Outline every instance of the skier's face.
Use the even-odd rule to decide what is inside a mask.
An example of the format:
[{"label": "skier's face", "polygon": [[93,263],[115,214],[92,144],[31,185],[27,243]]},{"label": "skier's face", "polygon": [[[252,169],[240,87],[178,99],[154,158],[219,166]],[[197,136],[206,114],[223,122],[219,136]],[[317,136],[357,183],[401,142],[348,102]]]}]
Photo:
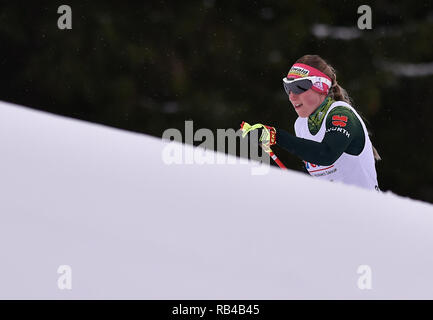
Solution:
[{"label": "skier's face", "polygon": [[299,117],[304,118],[310,116],[325,99],[326,95],[317,92],[311,89],[310,89],[300,94],[296,94],[290,91],[289,99],[293,106]]}]

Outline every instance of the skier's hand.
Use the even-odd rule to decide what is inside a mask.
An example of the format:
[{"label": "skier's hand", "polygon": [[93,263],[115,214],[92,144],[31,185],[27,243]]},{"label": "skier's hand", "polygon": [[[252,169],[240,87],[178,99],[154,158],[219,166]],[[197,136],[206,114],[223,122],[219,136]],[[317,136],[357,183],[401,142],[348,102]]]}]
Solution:
[{"label": "skier's hand", "polygon": [[[243,121],[241,124],[242,136],[243,138],[250,132],[254,130],[260,130],[259,133],[260,135],[259,142],[262,146],[266,152],[269,152],[272,145],[276,144],[276,129],[273,127],[268,126],[258,123],[260,124],[255,124],[251,126],[251,125],[246,122]],[[261,135],[260,133],[261,130]]]}]

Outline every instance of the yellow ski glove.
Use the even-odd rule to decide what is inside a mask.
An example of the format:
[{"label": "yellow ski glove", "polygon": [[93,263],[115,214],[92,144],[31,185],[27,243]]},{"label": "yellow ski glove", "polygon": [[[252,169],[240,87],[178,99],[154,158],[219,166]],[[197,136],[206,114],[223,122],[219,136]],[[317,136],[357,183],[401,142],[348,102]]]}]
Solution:
[{"label": "yellow ski glove", "polygon": [[275,144],[276,144],[276,129],[273,127],[268,126],[258,123],[260,124],[255,124],[251,126],[251,125],[246,122],[243,121],[241,124],[242,137],[244,138],[248,133],[256,129],[261,130],[261,135],[259,139],[259,142],[262,146],[266,152],[267,152],[271,151],[270,147]]}]

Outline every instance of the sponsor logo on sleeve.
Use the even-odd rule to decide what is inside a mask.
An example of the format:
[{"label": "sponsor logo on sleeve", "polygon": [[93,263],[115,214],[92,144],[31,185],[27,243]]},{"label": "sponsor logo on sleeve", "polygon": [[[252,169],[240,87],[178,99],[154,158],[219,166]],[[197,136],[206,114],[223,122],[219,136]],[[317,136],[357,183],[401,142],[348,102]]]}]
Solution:
[{"label": "sponsor logo on sleeve", "polygon": [[324,132],[327,133],[332,131],[339,132],[340,132],[346,135],[347,139],[348,138],[350,137],[350,133],[346,130],[342,128],[338,127],[332,127],[328,129]]},{"label": "sponsor logo on sleeve", "polygon": [[332,131],[336,132],[340,132],[346,135],[347,139],[348,138],[350,137],[350,133],[345,129],[342,127],[345,127],[347,124],[348,118],[347,116],[335,115],[333,116],[332,117],[332,123],[333,127],[330,128],[325,131],[325,133],[331,132]]},{"label": "sponsor logo on sleeve", "polygon": [[335,115],[333,116],[332,117],[332,123],[334,126],[345,127],[347,123],[348,119],[347,116]]}]

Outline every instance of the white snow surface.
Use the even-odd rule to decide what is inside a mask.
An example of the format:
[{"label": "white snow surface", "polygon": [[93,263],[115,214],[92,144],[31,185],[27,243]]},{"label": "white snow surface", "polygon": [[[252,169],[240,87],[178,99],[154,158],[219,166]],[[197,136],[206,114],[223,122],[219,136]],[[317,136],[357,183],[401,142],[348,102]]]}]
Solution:
[{"label": "white snow surface", "polygon": [[[272,167],[266,175],[251,175],[254,163],[229,165],[165,164],[161,155],[168,142],[157,138],[57,116],[0,101],[0,299],[433,299],[433,205],[398,196],[390,192],[382,194],[342,184],[316,180],[298,172],[282,170]],[[70,265],[72,272],[72,290],[61,290],[58,286],[60,265]],[[368,275],[357,271],[364,264],[371,269],[371,289],[360,289],[358,283]]]}]

